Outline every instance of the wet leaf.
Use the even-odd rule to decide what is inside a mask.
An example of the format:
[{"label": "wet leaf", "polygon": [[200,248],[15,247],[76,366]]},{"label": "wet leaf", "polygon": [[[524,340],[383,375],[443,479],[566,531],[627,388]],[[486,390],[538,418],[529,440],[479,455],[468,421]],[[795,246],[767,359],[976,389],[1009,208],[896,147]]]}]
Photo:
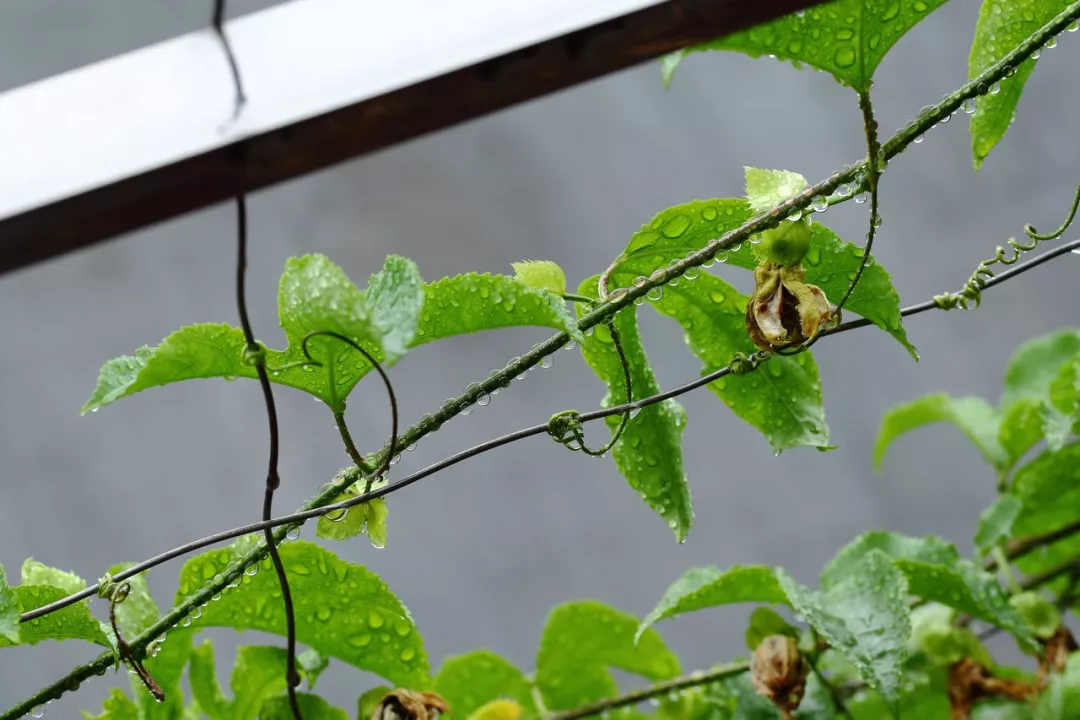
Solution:
[{"label": "wet leaf", "polygon": [[[613,286],[630,287],[635,280],[705,247],[707,243],[742,225],[754,216],[745,199],[715,199],[691,202],[665,209],[634,234],[627,247],[617,260],[618,266],[613,274]],[[819,286],[831,300],[841,298],[862,261],[862,249],[851,243],[846,243],[820,223],[811,223],[811,246],[803,261],[806,272],[806,282]],[[901,321],[899,297],[886,270],[876,261],[866,269],[844,309],[861,315],[897,339],[916,358],[915,349],[908,341]],[[738,250],[718,254],[725,264],[752,270],[758,263],[752,243],[743,243]]]},{"label": "wet leaf", "polygon": [[803,191],[809,185],[803,176],[794,172],[783,170],[769,170],[750,167],[745,167],[744,171],[747,199],[751,211],[756,214],[766,212],[778,205]]},{"label": "wet leaf", "polygon": [[103,712],[98,715],[92,715],[85,710],[81,713],[86,720],[140,720],[139,709],[119,688],[112,688],[108,697],[103,703],[102,708]]},{"label": "wet leaf", "polygon": [[796,612],[804,616],[817,633],[852,663],[866,682],[891,702],[898,698],[903,681],[903,665],[907,655],[907,644],[911,629],[909,607],[907,602],[908,584],[904,576],[883,552],[872,550],[859,560],[844,577],[821,593],[801,585],[781,569],[777,569],[777,579]]},{"label": "wet leaf", "polygon": [[462,655],[449,657],[445,659],[434,679],[434,691],[446,699],[456,717],[467,718],[491,700],[510,699],[518,703],[523,709],[523,718],[535,718],[538,714],[532,696],[532,687],[521,671],[500,656],[487,650],[478,650]]},{"label": "wet leaf", "polygon": [[[665,520],[679,542],[685,541],[693,520],[688,482],[683,467],[681,436],[686,424],[685,410],[674,399],[648,406],[629,421],[624,432],[611,451],[617,466],[632,488],[642,494],[645,502]],[[607,326],[602,324],[595,327],[593,335],[582,340],[581,348],[584,359],[606,385],[608,391],[602,402],[603,408],[624,403],[627,397],[624,372]],[[638,399],[657,394],[660,390],[642,345],[634,312],[624,311],[616,316],[615,323],[629,364],[634,398]],[[589,297],[596,297],[597,277],[583,281],[578,292]],[[606,418],[607,425],[613,432],[619,423],[619,416]]]},{"label": "wet leaf", "polygon": [[880,471],[885,455],[892,442],[901,435],[929,424],[944,422],[951,423],[965,435],[976,447],[985,460],[993,467],[1000,470],[1007,465],[1006,454],[997,440],[1001,419],[995,408],[981,398],[975,397],[952,398],[944,393],[935,393],[889,409],[883,417],[874,449],[874,465]]},{"label": "wet leaf", "polygon": [[18,599],[13,588],[8,585],[3,567],[0,564],[0,646],[7,644],[18,644],[20,640],[20,619],[21,613]]},{"label": "wet leaf", "polygon": [[639,637],[660,620],[689,612],[722,605],[747,602],[776,603],[788,603],[787,597],[777,580],[772,568],[757,565],[745,566],[735,565],[723,572],[714,566],[691,568],[670,586],[656,606],[643,620],[637,631]]},{"label": "wet leaf", "polygon": [[[969,59],[969,79],[973,79],[997,62],[1059,13],[1065,5],[1060,0],[983,0]],[[977,108],[970,124],[974,168],[979,169],[990,151],[1003,137],[1014,120],[1017,105],[1027,79],[1034,69],[1036,59],[1030,58],[1016,67],[1014,76],[1002,78],[998,92],[979,97]]]},{"label": "wet leaf", "polygon": [[37,561],[29,557],[23,564],[21,570],[21,585],[49,585],[63,590],[70,595],[86,589],[86,581],[78,575],[49,566]]},{"label": "wet leaf", "polygon": [[678,660],[655,631],[647,629],[635,642],[636,618],[595,601],[580,601],[557,606],[550,613],[542,636],[536,664],[536,682],[548,710],[564,710],[617,694],[618,687],[608,668],[617,668],[653,681],[667,680],[677,676],[681,670]]},{"label": "wet leaf", "polygon": [[946,0],[836,0],[770,22],[674,53],[664,60],[664,70],[668,83],[680,59],[691,53],[712,50],[735,50],[755,57],[770,55],[793,62],[797,67],[804,64],[830,73],[841,83],[859,90],[869,90],[874,72],[886,53],[903,35]]},{"label": "wet leaf", "polygon": [[1022,504],[1015,496],[1007,495],[1000,495],[992,505],[981,513],[974,543],[980,556],[985,557],[996,547],[1011,537],[1014,522],[1022,510]]},{"label": "wet leaf", "polygon": [[[319,696],[305,693],[296,693],[303,720],[349,720],[348,713],[341,709],[332,706]],[[259,720],[294,720],[294,716],[287,697],[280,696],[267,700],[263,705],[258,716]]]},{"label": "wet leaf", "polygon": [[[325,655],[337,658],[358,668],[371,671],[402,687],[426,687],[428,680],[428,667],[422,640],[408,611],[377,575],[360,566],[345,562],[320,546],[302,540],[281,545],[281,556],[288,575],[295,609],[297,640]],[[240,590],[225,593],[221,599],[210,603],[192,623],[192,629],[220,626],[285,634],[285,617],[278,581],[267,558],[260,563],[257,575],[243,575]],[[208,552],[187,562],[181,573],[177,602],[226,569],[235,558],[235,550],[225,549]]]},{"label": "wet leaf", "polygon": [[[19,625],[16,636],[19,644],[32,645],[45,640],[85,640],[115,651],[115,645],[110,627],[93,617],[89,609],[88,601],[84,600]],[[10,589],[18,603],[18,615],[67,597],[69,593],[62,589],[46,585],[20,585]],[[13,644],[10,633],[5,633],[0,639],[0,647]]]},{"label": "wet leaf", "polygon": [[552,261],[537,261],[528,260],[512,264],[516,278],[528,287],[547,291],[556,295],[561,295],[566,292],[566,277],[561,267]]},{"label": "wet leaf", "polygon": [[266,699],[286,692],[287,652],[282,648],[267,646],[242,646],[238,648],[230,680],[233,699],[228,699],[219,686],[215,670],[214,651],[210,642],[206,641],[192,652],[189,673],[193,695],[210,720],[254,720]]}]

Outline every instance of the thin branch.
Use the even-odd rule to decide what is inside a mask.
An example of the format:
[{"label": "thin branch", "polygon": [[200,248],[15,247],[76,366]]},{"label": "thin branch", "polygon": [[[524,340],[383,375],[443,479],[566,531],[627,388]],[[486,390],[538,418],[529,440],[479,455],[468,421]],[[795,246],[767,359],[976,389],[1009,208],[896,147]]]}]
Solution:
[{"label": "thin branch", "polygon": [[548,713],[541,720],[572,720],[601,714],[608,711],[637,704],[653,698],[662,696],[691,687],[707,684],[747,672],[749,668],[748,661],[725,664],[708,671],[697,671],[685,676],[664,682],[568,710]]},{"label": "thin branch", "polygon": [[[682,275],[690,268],[709,262],[718,254],[806,208],[815,197],[830,195],[840,184],[852,182],[864,169],[865,160],[846,167],[762,215],[752,219],[680,261],[654,273],[643,285],[612,291],[610,298],[578,321],[578,328],[585,331],[632,304],[636,299]],[[963,101],[981,94],[1080,16],[1080,0],[1074,0],[1058,15],[988,69],[900,130],[881,149],[881,155],[887,162],[908,147],[913,141],[958,108]],[[257,523],[241,531],[219,532],[209,544],[283,524],[291,524],[385,495],[462,460],[522,438],[546,432],[546,423],[479,445],[394,484],[334,505],[328,505],[338,494],[336,486],[321,492],[304,503],[305,511],[291,516],[300,520],[280,519]],[[412,445],[471,405],[481,396],[501,387],[569,342],[567,333],[558,333],[442,408],[406,431],[400,439],[402,445]],[[241,575],[245,566],[258,559],[263,548],[252,548],[217,579],[208,582],[131,642],[132,653],[143,652],[148,644],[181,621],[194,605],[203,603]],[[73,685],[108,669],[116,660],[107,652],[1,714],[0,720],[22,717],[34,707],[63,695]],[[583,422],[627,410],[621,407],[580,416]],[[706,384],[730,372],[725,367],[708,379],[702,378],[684,391]],[[870,323],[857,321],[841,325],[829,334]],[[1020,266],[997,277],[1000,282],[1007,278],[1030,267]],[[914,306],[905,314],[912,315],[935,307],[931,301],[930,306]],[[176,549],[158,557],[170,559],[188,552]],[[92,592],[60,601],[66,605],[89,596]],[[280,542],[286,532],[280,529],[274,533],[275,542]],[[55,603],[40,609],[47,612],[62,606]],[[631,408],[651,404],[639,401],[629,404]],[[673,396],[667,393],[657,396],[656,402]],[[190,550],[205,546],[192,542]],[[125,577],[138,573],[133,567]],[[142,571],[154,565],[143,563]]]},{"label": "thin branch", "polygon": [[806,659],[812,671],[817,677],[819,682],[826,690],[829,694],[836,711],[848,720],[854,720],[852,715],[839,691],[837,687],[831,683],[819,669],[815,659],[807,655]]},{"label": "thin branch", "polygon": [[[395,482],[339,503],[319,505],[313,500],[308,502],[309,509],[263,522],[252,523],[216,533],[177,547],[137,564],[113,576],[116,581],[127,579],[168,561],[215,544],[274,527],[297,524],[390,494],[468,459],[514,442],[548,432],[548,424],[543,422],[484,442],[448,457]],[[677,387],[630,403],[579,414],[578,418],[582,423],[638,409],[684,394],[730,374],[730,366],[725,367]],[[1051,532],[1018,541],[1016,546],[1007,550],[1009,559],[1018,558],[1040,547],[1080,532],[1080,521]],[[23,614],[20,621],[25,622],[55,611],[91,596],[98,592],[95,584],[75,594]],[[901,315],[905,317],[938,308],[931,300],[901,310]],[[858,320],[842,324],[827,334],[831,335],[871,325],[869,321]],[[1013,276],[1043,264],[1045,258],[1041,256],[1013,269]],[[1072,249],[1080,249],[1080,238],[1045,255],[1059,255]],[[341,492],[338,487],[324,493],[336,498]],[[993,570],[995,565],[988,565],[987,570]]]},{"label": "thin branch", "polygon": [[[236,197],[238,250],[236,276],[236,299],[240,320],[247,344],[245,359],[253,359],[264,397],[269,428],[269,456],[263,504],[263,521],[271,520],[274,493],[280,485],[278,466],[280,439],[275,402],[265,363],[265,353],[256,341],[246,306],[245,280],[247,261],[247,216],[245,196],[241,195]],[[296,639],[295,616],[291,593],[286,572],[271,528],[267,526],[264,530],[265,544],[273,563],[282,593],[282,601],[285,614],[287,642],[287,663],[286,678],[289,703],[295,720],[303,720],[296,692],[300,679],[296,666]]]}]

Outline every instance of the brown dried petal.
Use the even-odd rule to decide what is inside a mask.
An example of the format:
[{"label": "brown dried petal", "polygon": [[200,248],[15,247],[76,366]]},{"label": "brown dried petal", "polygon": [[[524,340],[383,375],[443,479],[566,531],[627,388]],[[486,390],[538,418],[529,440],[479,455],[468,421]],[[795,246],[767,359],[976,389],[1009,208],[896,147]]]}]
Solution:
[{"label": "brown dried petal", "polygon": [[981,700],[999,696],[1003,696],[1018,701],[1025,701],[1036,695],[1038,691],[1037,686],[1021,680],[994,677],[988,668],[971,658],[967,658],[955,664],[950,669],[947,690],[950,702],[952,720],[969,720],[973,706]]},{"label": "brown dried petal", "polygon": [[1040,688],[1046,687],[1050,674],[1063,672],[1071,654],[1080,648],[1071,631],[1062,624],[1054,634],[1044,642],[1044,652],[1039,664],[1037,672],[1037,683]]},{"label": "brown dried petal", "polygon": [[434,720],[436,713],[449,713],[450,709],[445,699],[436,693],[430,692],[419,692],[399,688],[385,695],[372,712],[371,720]]},{"label": "brown dried petal", "polygon": [[799,649],[795,639],[784,635],[773,635],[765,638],[757,648],[751,659],[751,679],[756,693],[771,700],[787,718],[798,707],[805,691],[805,685],[809,667]]},{"label": "brown dried petal", "polygon": [[783,267],[771,263],[763,262],[755,268],[755,290],[747,306],[746,324],[749,336],[758,347],[767,350],[801,343],[816,336],[824,324],[830,320],[835,310],[819,287],[805,282],[805,270],[799,265]]}]

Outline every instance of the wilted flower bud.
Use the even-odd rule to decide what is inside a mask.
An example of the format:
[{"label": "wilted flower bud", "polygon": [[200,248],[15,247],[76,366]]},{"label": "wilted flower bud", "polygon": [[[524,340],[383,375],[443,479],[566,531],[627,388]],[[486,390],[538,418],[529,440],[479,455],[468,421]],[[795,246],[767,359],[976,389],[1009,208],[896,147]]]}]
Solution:
[{"label": "wilted flower bud", "polygon": [[433,720],[437,713],[449,713],[449,706],[444,698],[434,692],[418,692],[400,688],[385,695],[372,712],[370,720]]},{"label": "wilted flower bud", "polygon": [[816,336],[826,322],[833,320],[836,308],[830,304],[825,294],[819,287],[805,282],[805,269],[800,265],[782,266],[765,260],[754,269],[755,289],[748,304],[746,314],[746,328],[751,339],[760,349],[769,350],[799,344]]},{"label": "wilted flower bud", "polygon": [[754,652],[750,663],[751,679],[756,693],[771,700],[781,711],[785,718],[790,718],[793,711],[798,708],[803,696],[809,668],[798,647],[797,641],[792,637],[784,635],[772,635],[765,638]]}]

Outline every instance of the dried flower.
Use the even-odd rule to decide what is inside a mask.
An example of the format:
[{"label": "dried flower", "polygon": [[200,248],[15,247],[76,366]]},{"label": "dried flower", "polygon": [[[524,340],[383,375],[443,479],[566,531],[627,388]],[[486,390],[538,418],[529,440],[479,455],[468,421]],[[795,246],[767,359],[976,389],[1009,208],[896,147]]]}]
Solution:
[{"label": "dried flower", "polygon": [[809,668],[798,647],[797,641],[792,637],[784,635],[770,635],[763,639],[751,658],[751,679],[756,693],[771,700],[780,710],[784,718],[790,718],[793,711],[798,708],[803,696]]},{"label": "dried flower", "polygon": [[434,720],[437,713],[449,713],[449,706],[444,698],[434,692],[418,692],[400,688],[385,695],[372,712],[370,720]]},{"label": "dried flower", "polygon": [[1005,697],[1018,701],[1026,701],[1038,693],[1037,685],[1020,680],[995,677],[986,666],[974,660],[967,658],[950,667],[947,688],[950,703],[952,720],[969,720],[974,705],[982,700],[997,697]]},{"label": "dried flower", "polygon": [[816,336],[825,323],[838,319],[835,306],[830,304],[824,292],[818,287],[805,281],[805,269],[799,264],[784,266],[763,260],[754,270],[755,289],[746,309],[746,327],[752,341],[761,349],[768,350],[799,344]]}]

